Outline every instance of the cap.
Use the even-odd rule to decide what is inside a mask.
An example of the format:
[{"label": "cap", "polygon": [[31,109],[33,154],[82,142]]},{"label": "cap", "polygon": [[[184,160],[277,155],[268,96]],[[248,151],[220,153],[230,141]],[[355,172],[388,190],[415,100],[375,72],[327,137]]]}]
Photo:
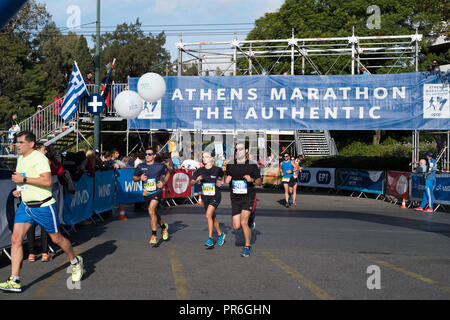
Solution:
[{"label": "cap", "polygon": [[428,156],[433,157],[433,153],[429,152],[427,152],[426,151],[425,156]]}]

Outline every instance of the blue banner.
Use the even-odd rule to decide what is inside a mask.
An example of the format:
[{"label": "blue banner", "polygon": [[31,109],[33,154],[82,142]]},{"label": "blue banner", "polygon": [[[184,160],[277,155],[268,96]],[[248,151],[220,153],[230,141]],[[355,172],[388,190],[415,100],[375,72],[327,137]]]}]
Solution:
[{"label": "blue banner", "polygon": [[[402,73],[404,74],[324,76],[263,76],[209,77],[165,77],[167,89],[163,98],[157,103],[145,103],[144,109],[137,119],[127,121],[130,129],[243,129],[324,130],[415,130],[434,129],[445,130],[450,129],[449,73]],[[129,89],[136,91],[139,78],[129,78]]]},{"label": "blue banner", "polygon": [[65,193],[64,202],[64,224],[69,225],[73,225],[88,219],[92,216],[93,212],[93,178],[84,173],[80,180],[74,182],[76,189],[76,194]]},{"label": "blue banner", "polygon": [[[435,186],[433,190],[434,202],[436,203],[450,205],[450,174],[436,174],[436,182]],[[422,176],[422,174],[411,174],[411,199],[421,201],[423,197],[424,185],[419,184]]]},{"label": "blue banner", "polygon": [[114,197],[115,179],[114,170],[102,171],[98,170],[95,174],[94,184],[95,186],[94,212],[98,214],[104,212],[114,209]]},{"label": "blue banner", "polygon": [[369,193],[382,194],[383,192],[384,181],[385,173],[384,171],[372,171],[353,169],[336,169],[336,188],[342,190],[359,191]]},{"label": "blue banner", "polygon": [[144,202],[142,183],[141,181],[135,182],[132,180],[134,172],[134,169],[120,169],[116,171],[117,190],[116,188],[116,204],[127,204],[131,203]]}]

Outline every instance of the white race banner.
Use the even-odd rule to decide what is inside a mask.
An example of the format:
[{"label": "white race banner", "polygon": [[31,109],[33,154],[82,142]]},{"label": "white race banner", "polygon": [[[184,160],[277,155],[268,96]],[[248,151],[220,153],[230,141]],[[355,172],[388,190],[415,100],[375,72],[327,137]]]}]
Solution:
[{"label": "white race banner", "polygon": [[299,186],[304,187],[311,187],[330,188],[335,189],[335,168],[320,168],[304,167],[299,174],[298,177]]}]

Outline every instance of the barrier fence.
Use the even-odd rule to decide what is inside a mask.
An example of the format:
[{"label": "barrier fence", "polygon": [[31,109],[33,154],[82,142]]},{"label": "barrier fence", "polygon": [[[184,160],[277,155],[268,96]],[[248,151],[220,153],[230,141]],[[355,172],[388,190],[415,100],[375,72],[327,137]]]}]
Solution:
[{"label": "barrier fence", "polygon": [[[134,168],[103,171],[96,171],[95,178],[85,174],[75,183],[76,189],[75,194],[64,192],[56,177],[54,177],[52,191],[57,203],[60,222],[66,225],[70,226],[91,218],[93,214],[99,214],[113,209],[115,205],[144,202],[142,182],[136,182],[132,180]],[[422,175],[405,172],[389,171],[377,171],[337,168],[303,168],[298,177],[299,187],[308,187],[333,189],[337,191],[344,190],[355,192],[376,194],[379,196],[383,194],[413,201],[421,201],[424,188],[420,183]],[[12,171],[4,170],[0,172],[0,250],[9,246],[14,223],[15,212],[20,201],[11,195],[17,186],[11,181]],[[174,198],[191,198],[194,192],[189,183],[193,172],[182,170],[175,170],[171,172],[170,178],[163,190],[163,198],[169,206],[169,199],[175,204]],[[441,205],[450,205],[450,174],[437,174],[436,184],[434,190],[434,203]],[[279,173],[272,168],[265,170],[264,183],[279,184]]]}]

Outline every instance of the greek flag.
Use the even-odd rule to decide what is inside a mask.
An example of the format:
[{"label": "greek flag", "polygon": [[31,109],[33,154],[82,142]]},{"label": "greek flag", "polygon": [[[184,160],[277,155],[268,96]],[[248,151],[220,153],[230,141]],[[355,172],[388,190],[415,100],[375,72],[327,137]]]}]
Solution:
[{"label": "greek flag", "polygon": [[88,91],[76,62],[75,62],[74,66],[69,83],[68,89],[67,90],[59,113],[62,118],[66,121],[70,120],[70,119],[77,110],[78,108],[79,101]]}]

